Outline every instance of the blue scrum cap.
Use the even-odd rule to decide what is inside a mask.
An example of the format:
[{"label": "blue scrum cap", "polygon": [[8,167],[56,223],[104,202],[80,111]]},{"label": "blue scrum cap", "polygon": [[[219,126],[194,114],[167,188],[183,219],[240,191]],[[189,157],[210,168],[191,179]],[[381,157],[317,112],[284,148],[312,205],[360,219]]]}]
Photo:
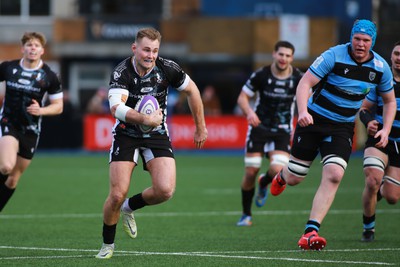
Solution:
[{"label": "blue scrum cap", "polygon": [[350,42],[352,41],[354,34],[359,33],[365,34],[369,35],[372,39],[372,43],[371,48],[372,49],[375,43],[376,37],[377,36],[376,25],[372,21],[364,19],[360,20],[356,20],[354,24],[351,33]]}]

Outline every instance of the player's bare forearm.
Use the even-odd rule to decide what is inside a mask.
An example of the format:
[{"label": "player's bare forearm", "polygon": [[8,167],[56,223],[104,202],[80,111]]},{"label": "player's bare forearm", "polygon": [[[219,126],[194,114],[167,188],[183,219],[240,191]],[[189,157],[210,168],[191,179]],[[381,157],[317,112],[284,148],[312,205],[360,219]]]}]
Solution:
[{"label": "player's bare forearm", "polygon": [[61,99],[57,99],[55,100],[51,100],[49,105],[42,107],[40,107],[40,106],[36,100],[32,100],[32,104],[27,107],[27,112],[33,115],[38,116],[51,116],[61,114],[63,110],[63,100]]}]

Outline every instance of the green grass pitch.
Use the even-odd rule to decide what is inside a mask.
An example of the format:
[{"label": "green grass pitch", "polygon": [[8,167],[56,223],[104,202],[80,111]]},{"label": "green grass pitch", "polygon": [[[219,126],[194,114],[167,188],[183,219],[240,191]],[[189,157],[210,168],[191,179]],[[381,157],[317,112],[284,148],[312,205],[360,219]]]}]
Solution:
[{"label": "green grass pitch", "polygon": [[[116,250],[111,260],[99,260],[94,258],[101,246],[102,216],[102,206],[108,192],[108,154],[58,154],[38,153],[31,165],[23,176],[13,197],[0,215],[0,266],[198,266],[400,266],[400,205],[388,205],[384,200],[378,203],[376,226],[376,241],[366,244],[360,242],[362,227],[361,193],[364,185],[361,157],[352,157],[333,205],[322,225],[320,234],[327,239],[327,246],[322,252],[300,251],[296,245],[306,223],[314,194],[320,180],[321,168],[319,161],[315,161],[305,181],[296,187],[288,187],[283,194],[277,197],[270,196],[263,208],[253,207],[253,227],[237,227],[236,223],[241,214],[240,184],[243,173],[243,156],[239,154],[192,153],[178,152],[176,156],[177,164],[177,188],[174,197],[164,204],[144,208],[135,213],[138,226],[138,237],[132,241],[123,231],[121,223],[117,225]],[[141,162],[134,172],[129,195],[135,194],[151,184],[149,175],[143,171]],[[269,163],[265,161],[263,167],[264,171]]]}]

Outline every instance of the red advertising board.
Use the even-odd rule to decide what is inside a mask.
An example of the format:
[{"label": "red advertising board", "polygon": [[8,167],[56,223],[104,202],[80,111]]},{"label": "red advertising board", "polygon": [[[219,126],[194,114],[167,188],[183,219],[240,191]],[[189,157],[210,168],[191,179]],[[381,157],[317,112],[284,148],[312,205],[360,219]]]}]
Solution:
[{"label": "red advertising board", "polygon": [[[210,149],[240,149],[244,147],[247,130],[247,122],[244,117],[236,116],[210,116],[206,117],[206,122],[208,133],[208,137],[204,147]],[[188,149],[195,148],[193,140],[194,136],[195,126],[191,116],[182,116],[173,116],[168,124],[173,147],[179,149]]]},{"label": "red advertising board", "polygon": [[[207,149],[242,149],[244,148],[248,125],[245,117],[230,115],[223,116],[205,116],[208,132],[208,139],[204,146]],[[84,149],[90,151],[107,151],[110,147],[112,139],[112,130],[115,120],[111,115],[86,115],[84,118]],[[195,128],[193,118],[189,115],[173,115],[168,120],[168,129],[170,133],[172,144],[175,149],[195,149],[193,141]],[[353,151],[357,149],[357,144],[358,132],[356,128],[356,133],[353,140]]]},{"label": "red advertising board", "polygon": [[[244,147],[247,130],[247,122],[244,117],[227,115],[228,116],[210,116],[206,117],[206,121],[208,132],[208,138],[204,148],[211,149],[241,149]],[[109,115],[86,115],[84,119],[84,149],[91,151],[96,151],[109,150],[112,138],[112,128],[116,120]],[[168,129],[170,133],[172,144],[175,149],[195,149],[193,141],[195,128],[193,118],[189,115],[173,115],[168,120]]]},{"label": "red advertising board", "polygon": [[112,128],[116,120],[110,115],[109,116],[105,115],[85,115],[83,122],[83,132],[84,136],[83,141],[84,149],[91,151],[96,151],[109,150],[112,139]]}]

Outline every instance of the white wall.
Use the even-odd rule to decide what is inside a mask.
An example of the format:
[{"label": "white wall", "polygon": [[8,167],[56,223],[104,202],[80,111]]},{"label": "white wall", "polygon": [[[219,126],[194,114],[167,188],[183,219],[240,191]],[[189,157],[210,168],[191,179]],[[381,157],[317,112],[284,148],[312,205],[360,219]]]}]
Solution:
[{"label": "white wall", "polygon": [[78,7],[76,3],[75,5],[76,0],[51,0],[50,5],[51,11],[52,16],[57,17],[72,17],[76,16],[78,12]]}]

